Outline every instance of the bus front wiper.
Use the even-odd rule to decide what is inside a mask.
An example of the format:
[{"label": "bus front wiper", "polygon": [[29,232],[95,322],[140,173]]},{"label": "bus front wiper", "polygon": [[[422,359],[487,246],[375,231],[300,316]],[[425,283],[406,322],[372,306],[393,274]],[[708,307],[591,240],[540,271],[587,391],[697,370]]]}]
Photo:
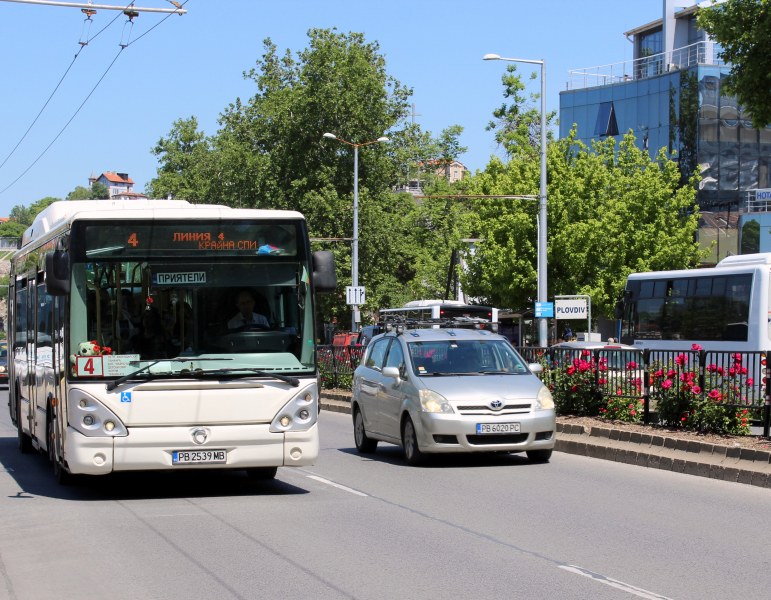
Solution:
[{"label": "bus front wiper", "polygon": [[247,372],[251,374],[255,374],[262,377],[272,377],[289,384],[293,387],[298,387],[300,384],[300,380],[296,377],[275,373],[267,372],[263,370],[249,367],[241,367],[243,368],[220,369],[210,370],[212,371],[197,370],[190,374],[197,376],[227,374],[240,373]]},{"label": "bus front wiper", "polygon": [[114,380],[107,382],[106,387],[107,391],[111,391],[120,385],[140,374],[147,371],[154,366],[160,363],[167,362],[182,362],[187,363],[216,360],[233,360],[229,358],[171,358],[169,359],[160,359],[153,361],[131,373],[121,376]]}]

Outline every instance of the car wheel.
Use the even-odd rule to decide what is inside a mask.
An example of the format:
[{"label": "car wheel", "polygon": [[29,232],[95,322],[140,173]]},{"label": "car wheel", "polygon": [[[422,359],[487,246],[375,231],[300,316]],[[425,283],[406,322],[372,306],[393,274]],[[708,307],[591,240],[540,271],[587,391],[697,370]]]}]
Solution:
[{"label": "car wheel", "polygon": [[526,455],[531,462],[544,463],[549,461],[552,454],[552,449],[541,449],[539,450],[532,450],[526,451]]},{"label": "car wheel", "polygon": [[409,465],[416,466],[423,462],[424,456],[419,447],[414,425],[409,416],[405,421],[402,428],[402,444],[405,457]]},{"label": "car wheel", "polygon": [[31,438],[23,432],[22,426],[21,403],[17,395],[17,434],[19,451],[24,454],[28,453],[32,451],[32,445]]},{"label": "car wheel", "polygon": [[263,481],[267,480],[271,480],[275,478],[277,473],[277,467],[260,467],[256,468],[252,468],[246,469],[246,473],[249,478],[253,480]]},{"label": "car wheel", "polygon": [[378,441],[372,439],[367,436],[361,411],[357,408],[354,413],[354,439],[357,450],[361,453],[372,453],[376,451]]}]

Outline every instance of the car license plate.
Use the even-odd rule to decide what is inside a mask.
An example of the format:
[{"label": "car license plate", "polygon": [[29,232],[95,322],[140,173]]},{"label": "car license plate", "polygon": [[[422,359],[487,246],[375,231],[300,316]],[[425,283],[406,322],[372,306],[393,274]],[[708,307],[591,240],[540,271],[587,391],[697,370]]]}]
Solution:
[{"label": "car license plate", "polygon": [[174,465],[187,464],[202,464],[227,463],[227,451],[223,449],[214,449],[212,450],[182,450],[172,451],[172,462]]},{"label": "car license plate", "polygon": [[516,422],[511,422],[509,423],[477,423],[476,430],[477,434],[495,434],[518,433],[520,432],[520,423]]}]

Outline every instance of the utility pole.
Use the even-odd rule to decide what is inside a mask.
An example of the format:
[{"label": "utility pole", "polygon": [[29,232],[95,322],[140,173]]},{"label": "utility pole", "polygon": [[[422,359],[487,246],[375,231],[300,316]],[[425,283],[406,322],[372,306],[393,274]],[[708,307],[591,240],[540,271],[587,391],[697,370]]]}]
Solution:
[{"label": "utility pole", "polygon": [[42,5],[46,5],[62,7],[79,8],[87,10],[114,10],[123,12],[128,10],[136,12],[163,13],[167,14],[174,13],[181,15],[186,14],[187,10],[181,8],[182,5],[178,2],[170,0],[168,1],[177,8],[143,8],[132,5],[128,6],[124,3],[123,5],[117,6],[105,4],[96,4],[84,2],[66,2],[50,0],[0,0],[0,1]]}]

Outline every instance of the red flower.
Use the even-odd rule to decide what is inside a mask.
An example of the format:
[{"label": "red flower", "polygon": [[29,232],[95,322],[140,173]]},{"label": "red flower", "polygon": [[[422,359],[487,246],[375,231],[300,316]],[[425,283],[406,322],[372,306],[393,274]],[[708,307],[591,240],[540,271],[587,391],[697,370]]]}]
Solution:
[{"label": "red flower", "polygon": [[692,344],[692,350],[695,351],[700,351],[703,349],[702,346],[696,343]]},{"label": "red flower", "polygon": [[664,389],[668,389],[672,387],[672,382],[670,379],[666,379],[661,383],[661,387]]}]

